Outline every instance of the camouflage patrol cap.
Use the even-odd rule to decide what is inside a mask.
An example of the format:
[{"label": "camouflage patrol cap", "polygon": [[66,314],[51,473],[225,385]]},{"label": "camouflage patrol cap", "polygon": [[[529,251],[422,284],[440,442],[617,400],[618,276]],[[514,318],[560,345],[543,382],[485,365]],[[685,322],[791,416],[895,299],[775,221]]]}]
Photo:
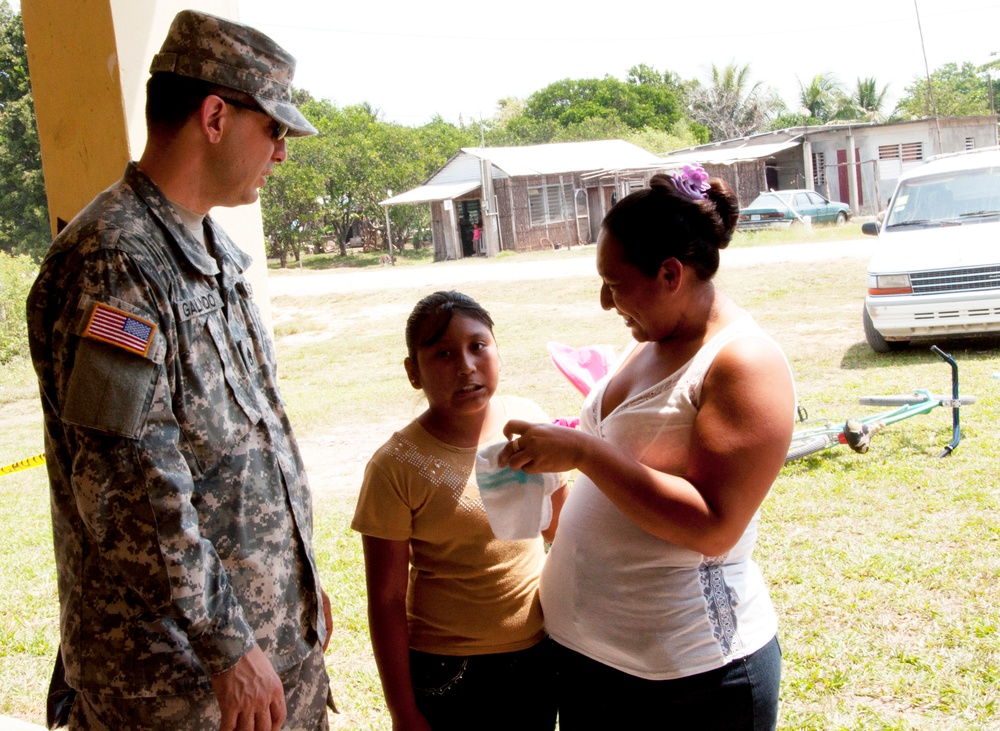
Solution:
[{"label": "camouflage patrol cap", "polygon": [[222,18],[192,10],[183,10],[176,15],[159,52],[154,56],[150,69],[151,74],[165,72],[198,79],[249,94],[265,112],[277,121],[288,126],[288,136],[305,136],[316,134],[316,130],[291,102],[291,84],[295,68],[295,59],[269,37],[251,27]]}]

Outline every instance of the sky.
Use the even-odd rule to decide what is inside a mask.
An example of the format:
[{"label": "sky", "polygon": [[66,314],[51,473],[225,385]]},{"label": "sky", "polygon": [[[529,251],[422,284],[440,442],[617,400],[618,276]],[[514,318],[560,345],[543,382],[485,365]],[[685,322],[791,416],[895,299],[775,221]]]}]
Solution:
[{"label": "sky", "polygon": [[453,123],[493,117],[500,99],[527,96],[557,80],[612,76],[624,80],[629,69],[639,63],[705,82],[711,78],[712,65],[749,64],[751,80],[774,88],[790,107],[796,105],[800,80],[806,86],[816,74],[829,73],[851,90],[859,78],[875,77],[880,88],[888,83],[890,107],[925,70],[918,16],[930,71],[948,62],[983,64],[1000,48],[1000,3],[983,0],[839,0],[835,2],[759,0],[755,2],[651,0],[602,3],[546,0],[463,1],[451,0],[334,2],[323,0],[238,0],[240,19],[270,35],[298,59],[295,85],[341,106],[366,102],[381,112],[383,120],[418,127],[438,115]]},{"label": "sky", "polygon": [[[298,58],[295,85],[340,106],[368,102],[389,122],[419,127],[438,115],[454,124],[493,117],[502,98],[523,98],[557,80],[612,77],[624,80],[630,67],[642,64],[708,83],[713,65],[720,69],[732,62],[750,67],[751,82],[773,87],[792,110],[796,107],[800,82],[807,85],[816,74],[830,73],[850,91],[859,79],[874,77],[880,87],[888,84],[888,113],[916,77],[925,77],[925,62],[931,71],[949,62],[982,64],[1000,58],[1000,1],[976,0],[741,0],[687,0],[629,0],[599,4],[585,0],[504,0],[498,3],[469,0],[236,0],[240,20],[265,32]],[[12,8],[19,10],[20,0],[8,0]],[[166,0],[183,8],[184,0]]]}]

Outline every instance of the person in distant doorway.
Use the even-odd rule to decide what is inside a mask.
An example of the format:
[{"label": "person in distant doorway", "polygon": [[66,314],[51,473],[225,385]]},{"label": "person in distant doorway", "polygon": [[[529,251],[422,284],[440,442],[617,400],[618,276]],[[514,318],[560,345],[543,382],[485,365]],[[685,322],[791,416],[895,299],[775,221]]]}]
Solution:
[{"label": "person in distant doorway", "polygon": [[268,37],[247,26],[188,9],[177,14],[151,68],[146,100],[147,144],[138,162],[129,163],[122,179],[96,197],[58,236],[47,253],[27,303],[30,348],[41,391],[61,613],[61,643],[52,687],[68,701],[54,710],[50,728],[66,720],[71,729],[194,731],[314,731],[328,728],[329,680],[322,657],[331,631],[330,603],[321,585],[312,545],[312,506],[301,455],[277,387],[274,348],[243,272],[252,263],[208,214],[213,207],[253,203],[270,172],[287,157],[286,138],[317,133],[290,101],[295,60]]},{"label": "person in distant doorway", "polygon": [[482,225],[480,221],[474,222],[473,233],[473,248],[477,255],[484,255],[485,253],[482,232]]}]

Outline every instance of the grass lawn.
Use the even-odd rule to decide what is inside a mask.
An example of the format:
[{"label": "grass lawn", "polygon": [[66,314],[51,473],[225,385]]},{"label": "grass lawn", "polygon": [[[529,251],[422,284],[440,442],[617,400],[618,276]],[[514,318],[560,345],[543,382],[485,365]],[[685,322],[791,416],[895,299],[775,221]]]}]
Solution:
[{"label": "grass lawn", "polygon": [[[765,503],[757,556],[778,611],[784,661],[779,729],[940,730],[1000,729],[1000,519],[1000,485],[996,479],[1000,434],[996,421],[1000,368],[996,342],[942,344],[960,363],[962,391],[979,399],[961,413],[965,439],[950,458],[936,457],[951,436],[950,412],[940,409],[884,429],[865,456],[840,448],[787,465]],[[839,420],[865,411],[856,401],[862,394],[905,393],[918,386],[944,393],[949,385],[949,368],[923,347],[878,357],[865,346],[861,322],[865,261],[840,258],[829,262],[754,266],[720,271],[719,286],[754,314],[785,348],[796,376],[800,401],[812,415]],[[356,434],[360,445],[386,436],[422,408],[402,371],[404,320],[424,288],[275,300],[274,308],[298,308],[322,315],[309,320],[319,333],[330,322],[343,322],[333,337],[309,339],[307,331],[278,335],[278,351],[283,392],[300,435],[307,440],[338,430]],[[40,723],[56,637],[57,608],[44,468],[0,477],[0,712]],[[494,316],[502,360],[501,389],[534,397],[552,416],[575,415],[582,399],[549,362],[544,342],[626,344],[627,332],[618,317],[599,309],[596,277],[518,282],[469,282],[459,287],[485,304]],[[341,715],[331,721],[335,729],[390,729],[368,643],[360,540],[348,527],[357,485],[316,485],[316,547],[323,577],[334,603],[335,634],[327,658]],[[40,421],[30,369],[17,363],[0,374],[0,466],[41,452]],[[359,448],[351,458],[362,466],[369,453]]]}]

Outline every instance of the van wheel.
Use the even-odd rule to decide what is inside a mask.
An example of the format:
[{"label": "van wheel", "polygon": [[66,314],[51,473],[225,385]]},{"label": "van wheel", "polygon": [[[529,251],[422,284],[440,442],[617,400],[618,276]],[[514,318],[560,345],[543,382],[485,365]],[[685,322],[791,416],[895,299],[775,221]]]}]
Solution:
[{"label": "van wheel", "polygon": [[875,353],[883,354],[902,349],[908,346],[908,341],[888,341],[876,330],[866,307],[863,307],[863,322],[865,335],[867,343]]}]

